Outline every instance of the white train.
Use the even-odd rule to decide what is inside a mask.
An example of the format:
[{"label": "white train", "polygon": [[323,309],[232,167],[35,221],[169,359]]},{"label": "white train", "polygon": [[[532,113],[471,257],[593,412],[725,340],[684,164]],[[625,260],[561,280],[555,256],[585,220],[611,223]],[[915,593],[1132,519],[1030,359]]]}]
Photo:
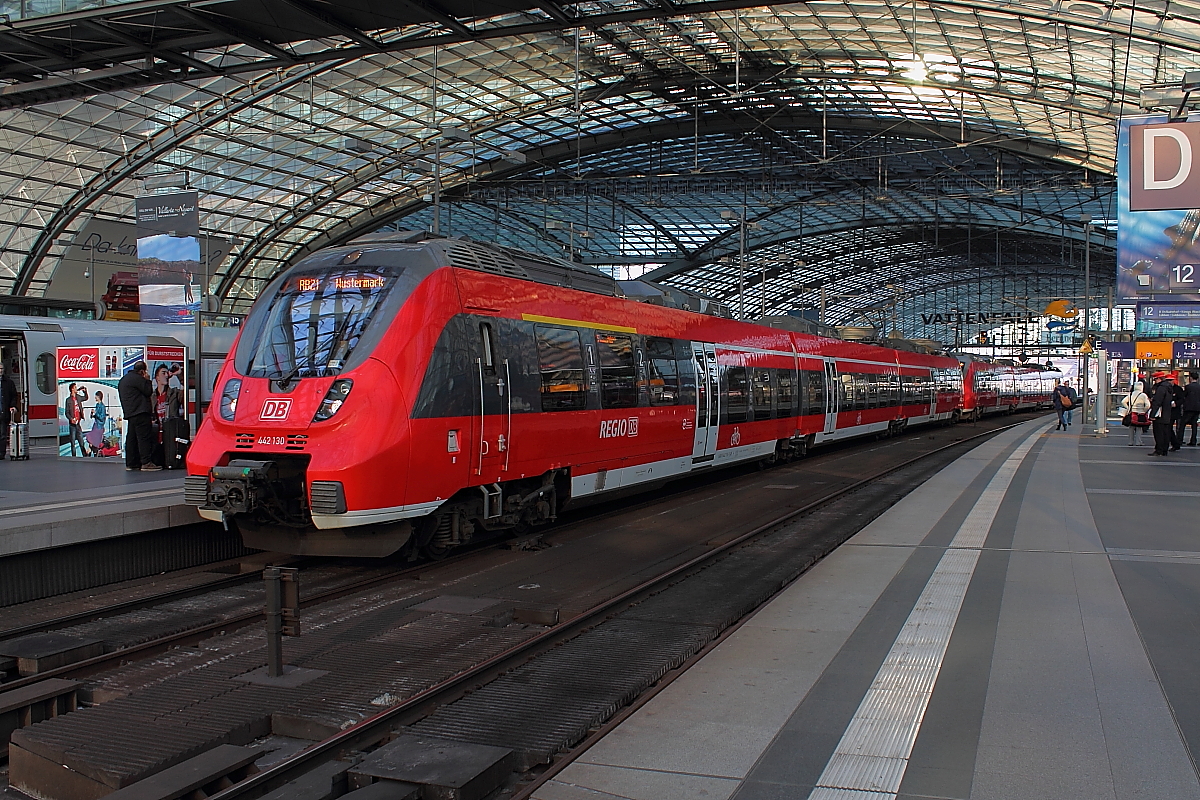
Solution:
[{"label": "white train", "polygon": [[[68,340],[97,341],[106,337],[143,336],[172,338],[188,348],[189,360],[193,360],[195,330],[194,326],[34,316],[0,315],[0,354],[7,372],[13,379],[22,398],[22,419],[29,421],[29,437],[44,440],[58,437],[60,424],[57,394],[56,361],[56,348]],[[237,328],[205,328],[205,353],[227,353],[237,332]],[[195,376],[194,364],[189,362],[189,374]],[[194,391],[189,399],[195,403]]]}]

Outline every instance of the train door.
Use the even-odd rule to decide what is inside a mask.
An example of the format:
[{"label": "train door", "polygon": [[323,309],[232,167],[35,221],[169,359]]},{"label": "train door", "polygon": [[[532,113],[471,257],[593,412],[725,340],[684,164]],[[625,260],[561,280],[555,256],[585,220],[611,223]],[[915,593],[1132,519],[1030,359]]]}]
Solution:
[{"label": "train door", "polygon": [[825,418],[824,433],[828,435],[834,433],[836,429],[837,415],[839,407],[839,381],[835,362],[831,359],[824,360],[825,381],[826,385],[825,400]]},{"label": "train door", "polygon": [[696,370],[696,410],[693,459],[713,456],[716,450],[720,409],[719,374],[714,345],[709,343],[692,342],[692,347]]},{"label": "train door", "polygon": [[29,408],[28,374],[26,368],[27,360],[25,350],[24,340],[20,334],[0,334],[0,357],[5,369],[5,373],[13,380],[17,390],[23,421]]},{"label": "train door", "polygon": [[490,321],[479,324],[479,354],[476,360],[477,383],[475,440],[472,444],[475,474],[489,483],[504,479],[509,462],[512,434],[511,368],[509,359],[501,353],[497,332]]}]

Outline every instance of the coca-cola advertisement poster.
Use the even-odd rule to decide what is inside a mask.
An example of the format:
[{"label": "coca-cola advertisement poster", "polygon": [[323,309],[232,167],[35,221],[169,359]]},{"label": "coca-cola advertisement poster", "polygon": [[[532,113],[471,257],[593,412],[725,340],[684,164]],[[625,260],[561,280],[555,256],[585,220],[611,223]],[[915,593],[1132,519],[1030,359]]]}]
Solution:
[{"label": "coca-cola advertisement poster", "polygon": [[71,348],[58,348],[58,360],[57,373],[58,377],[83,378],[96,378],[100,377],[98,348],[85,348],[71,347]]},{"label": "coca-cola advertisement poster", "polygon": [[119,381],[140,362],[147,362],[149,395],[146,399],[146,408],[150,411],[151,433],[155,448],[150,457],[162,459],[161,432],[166,415],[186,416],[187,410],[184,400],[187,394],[186,353],[185,348],[154,345],[121,345],[123,346],[61,347],[57,349],[57,371],[59,446],[59,457],[104,460],[124,460],[125,445],[130,423],[122,407],[118,390]]}]

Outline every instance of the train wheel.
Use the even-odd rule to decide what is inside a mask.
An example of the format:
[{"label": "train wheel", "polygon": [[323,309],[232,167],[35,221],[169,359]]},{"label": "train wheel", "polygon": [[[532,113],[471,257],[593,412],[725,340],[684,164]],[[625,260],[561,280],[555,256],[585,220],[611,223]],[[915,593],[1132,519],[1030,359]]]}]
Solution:
[{"label": "train wheel", "polygon": [[417,542],[424,540],[424,543],[419,545],[419,552],[421,556],[434,561],[444,559],[455,546],[452,541],[451,514],[439,514],[431,518],[427,518],[423,521]]},{"label": "train wheel", "polygon": [[421,548],[421,555],[426,558],[433,561],[439,561],[445,558],[453,548],[446,545],[438,545],[431,543]]}]

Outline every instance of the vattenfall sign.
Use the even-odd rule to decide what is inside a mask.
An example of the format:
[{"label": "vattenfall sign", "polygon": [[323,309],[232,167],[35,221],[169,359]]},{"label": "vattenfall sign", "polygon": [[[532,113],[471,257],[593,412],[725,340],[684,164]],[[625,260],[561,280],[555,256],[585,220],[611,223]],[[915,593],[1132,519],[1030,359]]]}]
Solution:
[{"label": "vattenfall sign", "polygon": [[1135,125],[1129,127],[1129,183],[1130,211],[1175,210],[1200,208],[1200,121],[1161,124]]},{"label": "vattenfall sign", "polygon": [[953,312],[944,314],[938,313],[921,315],[924,325],[973,325],[977,324],[998,325],[1009,323],[1037,323],[1041,315],[1030,312],[995,311],[987,312]]}]

